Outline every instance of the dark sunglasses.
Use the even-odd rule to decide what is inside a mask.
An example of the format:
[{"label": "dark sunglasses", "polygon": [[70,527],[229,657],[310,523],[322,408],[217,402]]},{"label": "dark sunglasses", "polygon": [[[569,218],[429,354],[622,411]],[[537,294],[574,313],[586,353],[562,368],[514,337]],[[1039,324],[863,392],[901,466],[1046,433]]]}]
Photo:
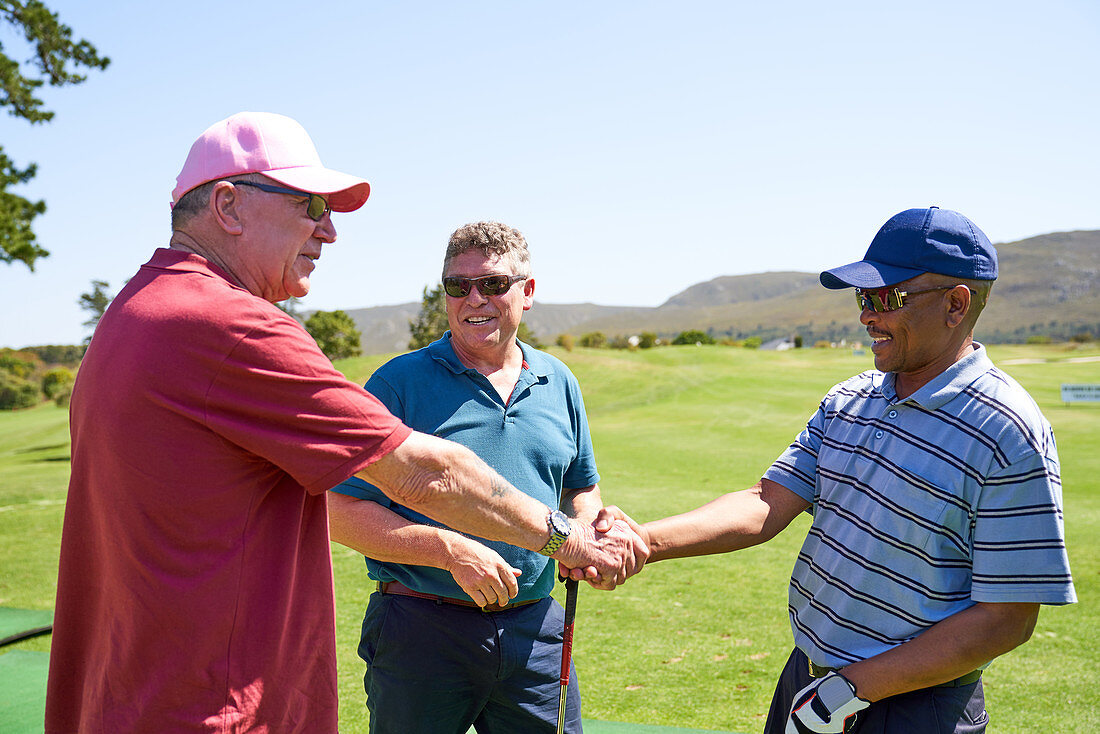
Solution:
[{"label": "dark sunglasses", "polygon": [[240,180],[229,182],[235,185],[244,185],[254,187],[266,192],[286,194],[309,199],[306,211],[308,216],[316,222],[332,209],[325,198],[318,194],[256,182]]},{"label": "dark sunglasses", "polygon": [[867,290],[857,288],[855,292],[857,304],[861,310],[870,309],[876,312],[888,312],[902,308],[905,304],[905,298],[926,293],[945,290],[949,290],[959,286],[943,286],[916,291],[902,291],[896,287]]},{"label": "dark sunglasses", "polygon": [[526,280],[527,276],[492,275],[473,279],[469,278],[453,276],[444,277],[442,281],[446,295],[456,298],[465,298],[470,292],[475,285],[480,294],[487,297],[500,295],[507,292],[516,282]]}]

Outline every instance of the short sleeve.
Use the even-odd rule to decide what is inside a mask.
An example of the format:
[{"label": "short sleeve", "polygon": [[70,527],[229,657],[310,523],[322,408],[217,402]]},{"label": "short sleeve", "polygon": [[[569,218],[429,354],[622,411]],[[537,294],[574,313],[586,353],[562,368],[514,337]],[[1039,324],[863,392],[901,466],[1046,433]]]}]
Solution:
[{"label": "short sleeve", "polygon": [[972,599],[981,602],[1037,602],[1047,604],[1068,604],[1076,601],[1064,538],[1064,520],[1061,508],[1061,490],[1058,462],[1035,451],[986,478],[976,510],[973,538],[973,576]]},{"label": "short sleeve", "polygon": [[824,434],[825,422],[825,407],[823,403],[810,419],[796,438],[765,472],[764,477],[781,485],[793,492],[806,501],[812,504],[815,500],[816,475],[818,458]]},{"label": "short sleeve", "polygon": [[396,448],[412,431],[391,414],[378,400],[337,372],[306,332],[292,319],[269,318],[257,321],[226,355],[216,371],[204,404],[206,425],[225,439],[279,467],[312,493],[325,491]]}]

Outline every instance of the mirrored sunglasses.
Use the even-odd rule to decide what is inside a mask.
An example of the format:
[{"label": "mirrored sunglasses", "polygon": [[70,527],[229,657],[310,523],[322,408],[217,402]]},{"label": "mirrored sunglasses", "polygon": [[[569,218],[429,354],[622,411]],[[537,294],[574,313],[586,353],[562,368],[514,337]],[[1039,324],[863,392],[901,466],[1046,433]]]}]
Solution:
[{"label": "mirrored sunglasses", "polygon": [[316,222],[332,209],[325,198],[318,194],[256,182],[242,180],[229,182],[235,185],[244,185],[253,187],[269,193],[278,193],[291,195],[301,198],[309,198],[306,211],[308,216]]},{"label": "mirrored sunglasses", "polygon": [[888,312],[902,308],[905,304],[905,298],[926,293],[945,290],[949,290],[959,286],[943,286],[916,291],[903,291],[895,287],[886,287],[878,289],[855,289],[857,304],[861,310],[870,309],[876,312]]},{"label": "mirrored sunglasses", "polygon": [[506,292],[516,283],[527,279],[527,276],[492,275],[473,279],[464,277],[450,276],[444,277],[442,281],[446,295],[456,298],[465,298],[470,292],[472,287],[476,287],[480,294],[487,297],[500,295]]}]

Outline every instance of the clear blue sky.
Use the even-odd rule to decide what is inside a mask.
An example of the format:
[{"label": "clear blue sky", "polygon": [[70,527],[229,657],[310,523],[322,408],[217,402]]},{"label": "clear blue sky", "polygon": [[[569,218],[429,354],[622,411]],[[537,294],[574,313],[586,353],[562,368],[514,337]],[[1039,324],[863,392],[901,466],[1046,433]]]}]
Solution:
[{"label": "clear blue sky", "polygon": [[[901,209],[934,204],[961,210],[999,243],[1055,231],[1100,228],[1100,5],[1095,0],[870,2],[420,2],[183,2],[46,0],[78,38],[90,39],[113,63],[81,86],[43,92],[55,121],[34,127],[13,118],[0,118],[0,143],[19,164],[36,161],[40,171],[23,195],[45,199],[50,210],[35,223],[40,243],[52,253],[31,273],[23,264],[0,265],[5,300],[0,347],[79,342],[86,334],[76,299],[98,278],[116,290],[169,236],[169,193],[191,142],[210,124],[241,110],[275,111],[298,119],[310,132],[326,165],[370,179],[373,196],[359,212],[334,216],[340,239],[323,251],[305,309],[346,309],[415,301],[437,278],[449,232],[467,221],[496,218],[524,231],[532,248],[539,302],[654,306],[694,283],[725,275],[784,270],[817,271],[859,258],[882,221]],[[8,54],[27,56],[19,38],[4,27],[0,40]]]}]

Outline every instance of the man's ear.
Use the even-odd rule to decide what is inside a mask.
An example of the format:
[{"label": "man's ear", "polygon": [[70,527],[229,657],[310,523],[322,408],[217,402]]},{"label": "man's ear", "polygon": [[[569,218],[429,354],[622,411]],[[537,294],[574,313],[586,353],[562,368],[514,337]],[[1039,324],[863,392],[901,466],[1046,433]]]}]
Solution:
[{"label": "man's ear", "polygon": [[535,291],[535,281],[533,277],[529,277],[523,284],[524,296],[524,301],[523,310],[529,310],[533,305],[533,295]]},{"label": "man's ear", "polygon": [[967,286],[959,284],[947,291],[946,296],[948,307],[945,317],[947,325],[951,328],[955,328],[964,323],[970,310],[973,294]]},{"label": "man's ear", "polygon": [[242,199],[240,190],[227,181],[220,181],[212,189],[208,205],[212,210],[216,223],[227,233],[233,235],[239,235],[244,231],[239,209]]}]

